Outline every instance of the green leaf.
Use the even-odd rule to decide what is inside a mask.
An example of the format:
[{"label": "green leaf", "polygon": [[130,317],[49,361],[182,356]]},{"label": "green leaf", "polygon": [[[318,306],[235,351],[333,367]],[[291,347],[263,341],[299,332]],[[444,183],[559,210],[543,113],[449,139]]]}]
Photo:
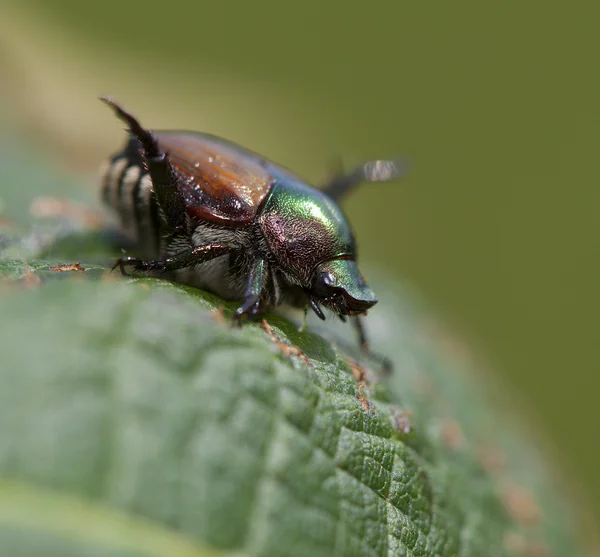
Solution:
[{"label": "green leaf", "polygon": [[0,482],[0,536],[3,552],[8,555],[38,555],[64,557],[85,555],[102,557],[117,556],[148,557],[169,555],[175,557],[225,557],[225,553],[201,548],[169,530],[152,523],[70,496],[54,491],[15,482]]},{"label": "green leaf", "polygon": [[[485,403],[471,376],[461,372],[428,341],[419,309],[410,303],[381,310],[372,323],[379,347],[392,346],[396,369],[391,378],[361,390],[342,355],[319,335],[298,332],[292,322],[272,316],[272,329],[282,341],[299,347],[311,362],[287,355],[256,324],[234,330],[211,311],[220,303],[230,312],[232,305],[160,280],[90,281],[79,278],[83,273],[59,273],[75,279],[49,282],[31,290],[12,286],[10,295],[0,299],[0,314],[4,321],[0,347],[3,363],[0,373],[0,475],[5,479],[0,494],[0,509],[10,506],[11,494],[25,486],[21,505],[33,511],[19,513],[18,527],[10,513],[0,512],[0,524],[12,540],[18,534],[50,544],[60,535],[71,543],[83,543],[80,533],[99,529],[106,517],[100,509],[113,509],[152,524],[152,535],[163,536],[165,528],[178,532],[182,543],[197,543],[250,556],[512,555],[510,545],[543,543],[558,555],[575,555],[561,498],[545,475],[543,463]],[[90,511],[75,511],[61,498],[59,512],[77,515],[85,525],[62,528],[73,519],[57,520],[52,510],[42,519],[48,488],[79,508],[86,501]],[[485,471],[479,450],[488,444],[511,462],[505,469]],[[506,499],[511,484],[518,507],[508,513]],[[50,273],[44,263],[31,262],[32,273]],[[97,548],[95,536],[82,536],[91,547]],[[393,424],[404,411],[400,429]],[[4,272],[15,263],[3,263]]]},{"label": "green leaf", "polygon": [[[381,301],[366,321],[376,349],[393,359],[395,370],[390,377],[383,376],[376,361],[366,361],[356,352],[355,341],[339,323],[310,323],[310,332],[299,333],[297,323],[280,315],[267,316],[278,343],[256,324],[233,329],[228,322],[235,305],[203,292],[154,279],[123,280],[106,272],[114,258],[103,233],[83,230],[73,224],[33,221],[33,227],[0,234],[0,547],[12,555],[131,555],[305,557],[463,557],[537,555],[580,556],[572,510],[542,452],[538,451],[524,425],[465,348],[444,330],[415,294],[399,285],[388,285],[384,277],[374,281]],[[365,381],[344,354],[357,358],[368,368]],[[86,270],[58,272],[52,266],[77,262]]]}]

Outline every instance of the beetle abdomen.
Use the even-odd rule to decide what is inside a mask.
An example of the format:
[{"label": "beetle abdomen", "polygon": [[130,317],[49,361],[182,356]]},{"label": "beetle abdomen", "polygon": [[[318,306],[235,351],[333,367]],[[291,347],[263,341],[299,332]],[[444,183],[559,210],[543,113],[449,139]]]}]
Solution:
[{"label": "beetle abdomen", "polygon": [[121,228],[138,246],[151,256],[155,256],[159,254],[162,224],[150,177],[135,146],[130,143],[126,149],[116,154],[107,162],[101,170],[101,195],[104,202],[116,212],[119,217]]}]

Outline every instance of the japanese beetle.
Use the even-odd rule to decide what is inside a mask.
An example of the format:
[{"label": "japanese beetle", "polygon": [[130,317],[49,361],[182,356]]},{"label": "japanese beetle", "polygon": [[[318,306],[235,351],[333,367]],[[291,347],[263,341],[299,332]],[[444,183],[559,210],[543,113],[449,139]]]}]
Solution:
[{"label": "japanese beetle", "polygon": [[336,201],[362,181],[387,181],[400,176],[401,166],[397,161],[371,161],[330,181],[322,190],[314,188],[289,170],[227,140],[203,133],[184,131],[150,131],[142,127],[137,119],[111,99],[103,97],[104,101],[128,127],[129,137],[124,149],[114,155],[104,168],[102,190],[103,200],[118,213],[124,230],[131,235],[139,251],[139,257],[123,257],[115,265],[126,275],[126,266],[138,272],[162,276],[210,291],[226,299],[241,300],[234,319],[254,318],[260,313],[284,304],[304,309],[311,308],[319,318],[326,319],[322,306],[343,319],[350,315],[356,324],[363,349],[368,350],[360,317],[378,301],[358,270],[354,235]]}]

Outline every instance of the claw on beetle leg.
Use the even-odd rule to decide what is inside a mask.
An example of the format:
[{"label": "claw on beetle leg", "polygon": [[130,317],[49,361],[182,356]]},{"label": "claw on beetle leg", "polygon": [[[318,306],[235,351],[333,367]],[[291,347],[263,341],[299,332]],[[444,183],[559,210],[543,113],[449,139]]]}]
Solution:
[{"label": "claw on beetle leg", "polygon": [[127,256],[118,259],[115,263],[111,269],[111,273],[119,266],[120,271],[123,276],[131,276],[131,274],[125,271],[126,266],[131,266],[135,271],[144,270],[145,262],[135,257]]},{"label": "claw on beetle leg", "polygon": [[247,318],[247,314],[242,313],[239,307],[234,314],[232,318],[231,323],[232,328],[241,328],[243,319]]},{"label": "claw on beetle leg", "polygon": [[131,267],[133,271],[140,272],[157,271],[162,272],[167,270],[166,265],[166,261],[144,261],[138,258],[130,256],[119,258],[111,270],[112,273],[118,266],[123,276],[133,276],[132,274],[125,271],[126,266]]},{"label": "claw on beetle leg", "polygon": [[248,294],[245,299],[244,303],[235,311],[233,318],[233,324],[236,326],[241,326],[243,319],[251,321],[255,319],[261,310],[262,298],[258,295]]}]

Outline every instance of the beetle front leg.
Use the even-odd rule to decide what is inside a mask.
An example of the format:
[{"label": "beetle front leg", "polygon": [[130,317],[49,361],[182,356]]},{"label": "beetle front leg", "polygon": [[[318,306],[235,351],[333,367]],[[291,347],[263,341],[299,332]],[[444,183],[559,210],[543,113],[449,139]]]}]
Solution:
[{"label": "beetle front leg", "polygon": [[244,297],[244,302],[236,311],[234,315],[234,323],[239,324],[244,316],[252,321],[261,311],[261,307],[264,301],[264,293],[268,279],[268,270],[266,262],[263,258],[258,258],[252,266],[249,274],[247,286]]},{"label": "beetle front leg", "polygon": [[225,244],[212,244],[200,246],[179,253],[174,256],[161,260],[144,261],[134,257],[125,257],[118,260],[112,268],[113,271],[118,265],[123,275],[128,275],[125,271],[125,266],[131,266],[134,271],[146,272],[155,271],[162,272],[173,271],[202,263],[231,252],[236,248],[233,246]]},{"label": "beetle front leg", "polygon": [[365,163],[349,172],[339,175],[331,180],[324,186],[323,190],[328,196],[337,201],[352,189],[363,182],[381,182],[393,180],[405,174],[407,170],[405,162],[398,160],[374,160]]},{"label": "beetle front leg", "polygon": [[386,356],[372,351],[368,340],[362,319],[360,315],[356,315],[351,319],[354,325],[359,339],[361,350],[367,358],[380,360],[384,374],[390,374],[393,370],[393,365],[390,359]]},{"label": "beetle front leg", "polygon": [[179,179],[170,162],[168,154],[160,151],[157,141],[149,130],[143,128],[136,118],[114,101],[105,97],[101,97],[102,101],[114,110],[118,118],[126,123],[132,136],[136,137],[141,147],[141,152],[148,169],[157,201],[165,216],[168,226],[175,232],[183,229],[185,222],[185,201],[178,184]]}]

